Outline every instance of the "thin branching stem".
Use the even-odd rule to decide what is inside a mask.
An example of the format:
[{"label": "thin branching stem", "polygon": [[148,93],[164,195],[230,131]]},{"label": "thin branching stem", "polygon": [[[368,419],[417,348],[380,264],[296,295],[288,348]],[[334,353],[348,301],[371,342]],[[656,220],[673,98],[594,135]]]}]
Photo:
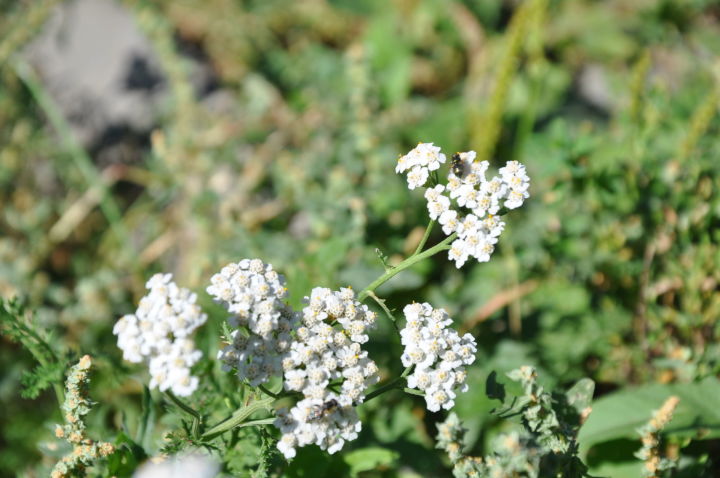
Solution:
[{"label": "thin branching stem", "polygon": [[235,428],[240,427],[251,426],[265,424],[269,424],[273,422],[275,418],[268,418],[256,420],[246,421],[252,414],[263,409],[269,409],[275,400],[271,398],[255,401],[239,409],[231,416],[221,422],[208,430],[202,436],[203,439],[210,439],[222,434]]},{"label": "thin branching stem", "polygon": [[274,399],[278,399],[279,398],[281,394],[279,393],[275,393],[266,388],[263,384],[260,384],[259,387],[260,390],[264,393],[274,398]]},{"label": "thin branching stem", "polygon": [[436,222],[435,220],[430,220],[426,228],[424,235],[413,254],[414,255],[416,255],[420,253],[424,247],[427,241]]},{"label": "thin branching stem", "polygon": [[420,396],[424,397],[425,396],[424,392],[423,392],[419,390],[406,387],[403,387],[402,390],[406,393],[411,395]]},{"label": "thin branching stem", "polygon": [[170,400],[182,410],[186,413],[192,417],[192,430],[193,436],[198,437],[201,418],[200,413],[185,403],[169,390],[166,393]]},{"label": "thin branching stem", "polygon": [[400,330],[398,325],[397,320],[390,310],[385,304],[385,300],[380,298],[373,292],[369,290],[368,296],[372,298],[383,310],[390,319],[398,335],[400,335]]},{"label": "thin branching stem", "polygon": [[[400,376],[396,378],[382,386],[374,390],[365,397],[364,403],[390,390],[395,389],[407,389],[403,385],[406,377],[412,369],[411,365],[404,370]],[[412,390],[411,388],[406,390]]]},{"label": "thin branching stem", "polygon": [[393,389],[400,388],[401,383],[404,379],[401,377],[396,377],[396,378],[382,386],[374,390],[367,395],[363,403],[366,403],[376,397],[388,391]]},{"label": "thin branching stem", "polygon": [[452,242],[456,237],[456,233],[453,233],[438,244],[420,253],[412,255],[396,266],[386,272],[360,292],[358,299],[361,303],[368,297],[370,292],[374,292],[380,286],[402,271],[427,258],[431,257],[437,253],[449,249]]}]

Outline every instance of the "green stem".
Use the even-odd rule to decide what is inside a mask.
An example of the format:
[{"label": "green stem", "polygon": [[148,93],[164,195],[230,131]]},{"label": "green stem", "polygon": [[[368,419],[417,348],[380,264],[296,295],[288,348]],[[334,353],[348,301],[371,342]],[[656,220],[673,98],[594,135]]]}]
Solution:
[{"label": "green stem", "polygon": [[388,391],[393,389],[400,388],[400,383],[405,379],[402,377],[398,377],[384,385],[374,390],[367,395],[363,403],[365,403],[382,394]]},{"label": "green stem", "polygon": [[150,419],[152,406],[152,400],[149,388],[145,385],[143,388],[142,413],[135,440],[139,444],[144,444]]},{"label": "green stem", "polygon": [[404,388],[400,384],[410,372],[413,367],[412,365],[406,368],[405,368],[401,375],[384,385],[374,390],[365,397],[364,403],[390,390],[397,388]]},{"label": "green stem", "polygon": [[275,418],[267,418],[258,420],[244,421],[252,414],[262,409],[269,409],[275,399],[269,398],[256,401],[238,410],[230,417],[224,420],[201,435],[203,439],[210,439],[237,427],[241,427],[264,424],[272,424]]},{"label": "green stem", "polygon": [[385,304],[385,300],[381,299],[373,292],[369,290],[368,296],[375,300],[377,304],[381,307],[389,318],[390,318],[397,333],[400,334],[400,330],[397,324],[397,320],[389,309]]},{"label": "green stem", "polygon": [[406,393],[413,395],[420,396],[424,397],[426,395],[422,391],[410,388],[404,387],[403,390]]},{"label": "green stem", "polygon": [[171,401],[187,414],[191,416],[193,420],[192,427],[192,432],[194,437],[199,437],[199,429],[201,418],[200,414],[195,410],[181,400],[170,391],[166,391],[167,396],[171,399]]},{"label": "green stem", "polygon": [[274,398],[275,399],[279,398],[280,394],[281,393],[275,393],[266,388],[263,384],[260,384],[259,387],[260,390],[264,393]]},{"label": "green stem", "polygon": [[426,228],[424,235],[413,254],[414,255],[416,255],[420,253],[425,245],[429,237],[433,227],[436,221],[431,219]]},{"label": "green stem", "polygon": [[193,417],[199,419],[201,414],[195,410],[191,407],[183,402],[175,395],[170,391],[166,391],[167,396],[180,408],[185,412]]},{"label": "green stem", "polygon": [[386,272],[360,292],[358,299],[361,302],[365,300],[369,295],[372,292],[397,274],[419,262],[436,254],[437,253],[450,248],[450,244],[456,237],[456,233],[453,233],[441,242],[429,249],[428,249],[421,253],[412,255],[396,266]]}]

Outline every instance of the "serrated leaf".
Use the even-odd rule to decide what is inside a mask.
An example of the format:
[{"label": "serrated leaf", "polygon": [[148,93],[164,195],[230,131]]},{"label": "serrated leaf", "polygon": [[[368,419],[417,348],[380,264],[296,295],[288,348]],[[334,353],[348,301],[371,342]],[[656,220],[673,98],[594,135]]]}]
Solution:
[{"label": "serrated leaf", "polygon": [[21,380],[23,387],[20,395],[24,398],[34,399],[38,397],[40,393],[52,386],[54,383],[61,383],[64,370],[64,366],[57,362],[53,362],[43,365],[38,365],[31,371],[23,373]]}]

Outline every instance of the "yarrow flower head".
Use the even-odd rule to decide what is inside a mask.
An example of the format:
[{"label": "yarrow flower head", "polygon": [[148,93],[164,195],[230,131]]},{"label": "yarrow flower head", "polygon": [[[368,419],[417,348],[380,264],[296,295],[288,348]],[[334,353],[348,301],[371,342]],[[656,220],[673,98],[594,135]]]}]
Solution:
[{"label": "yarrow flower head", "polygon": [[462,266],[470,256],[481,262],[489,261],[499,237],[504,229],[505,223],[496,216],[502,206],[508,209],[520,207],[528,196],[529,180],[523,165],[516,161],[511,161],[499,170],[500,174],[488,180],[485,175],[489,165],[488,161],[476,162],[474,150],[459,154],[460,164],[458,168],[460,175],[450,171],[447,189],[450,197],[461,207],[469,211],[464,217],[447,215],[438,218],[445,234],[457,233],[457,239],[450,245],[449,258],[455,261],[458,268]]},{"label": "yarrow flower head", "polygon": [[141,299],[136,313],[123,316],[114,326],[113,333],[118,336],[118,347],[123,350],[123,355],[126,360],[136,363],[147,362],[151,376],[150,388],[158,388],[162,391],[170,390],[177,395],[186,396],[194,392],[198,384],[198,378],[191,375],[190,369],[202,356],[202,352],[196,350],[194,342],[191,337],[194,331],[206,321],[207,317],[196,303],[197,296],[187,289],[179,287],[173,282],[171,274],[156,274],[149,279],[146,285],[149,293]]},{"label": "yarrow flower head", "polygon": [[[459,269],[471,256],[480,262],[488,262],[506,224],[497,216],[503,207],[509,210],[520,207],[529,196],[529,186],[530,180],[523,165],[516,161],[507,162],[505,166],[499,169],[499,175],[487,180],[486,175],[489,165],[488,161],[476,161],[476,153],[471,151],[454,154],[447,185],[439,184],[426,190],[425,195],[430,218],[439,222],[445,235],[458,234],[449,249],[449,258],[454,261]],[[427,170],[437,169],[441,163],[445,163],[445,155],[431,143],[423,143],[399,159],[396,172],[400,173],[409,170],[407,179],[410,190],[426,184],[428,175]],[[429,157],[442,158],[434,161],[421,159]]]},{"label": "yarrow flower head", "polygon": [[461,337],[454,329],[447,327],[453,322],[444,309],[435,309],[428,303],[415,303],[405,306],[403,311],[406,319],[406,325],[401,331],[401,341],[404,346],[404,351],[401,360],[405,367],[415,366],[413,372],[407,378],[408,387],[424,391],[428,410],[435,412],[441,408],[450,409],[453,405],[457,392],[467,392],[465,367],[475,361],[476,343],[472,335],[466,334]]},{"label": "yarrow flower head", "polygon": [[445,163],[446,159],[445,155],[440,152],[440,148],[433,145],[433,143],[419,143],[416,147],[405,155],[399,158],[396,168],[396,173],[403,173],[408,170],[407,179],[409,189],[414,189],[425,185],[429,176],[429,171],[433,171],[440,168],[440,164]]},{"label": "yarrow flower head", "polygon": [[233,315],[227,320],[234,329],[227,338],[229,343],[218,352],[218,359],[223,362],[225,371],[236,370],[238,378],[242,380],[247,379],[252,387],[266,382],[273,376],[282,376],[282,359],[289,350],[292,339],[291,333],[297,326],[297,315],[284,301],[287,295],[284,277],[276,272],[270,264],[266,264],[258,259],[244,259],[239,262],[229,264],[211,278],[211,284],[206,290],[218,302],[222,303]]},{"label": "yarrow flower head", "polygon": [[275,424],[283,433],[277,448],[288,458],[295,456],[295,449],[313,443],[331,453],[340,450],[346,441],[354,440],[362,427],[354,407],[365,399],[365,390],[379,380],[378,369],[375,363],[360,346],[368,340],[367,330],[374,326],[376,314],[356,300],[354,291],[348,287],[338,291],[317,287],[306,297],[300,325],[295,332],[295,337],[288,355],[283,361],[285,390],[301,392],[303,397],[291,410],[281,409]]}]

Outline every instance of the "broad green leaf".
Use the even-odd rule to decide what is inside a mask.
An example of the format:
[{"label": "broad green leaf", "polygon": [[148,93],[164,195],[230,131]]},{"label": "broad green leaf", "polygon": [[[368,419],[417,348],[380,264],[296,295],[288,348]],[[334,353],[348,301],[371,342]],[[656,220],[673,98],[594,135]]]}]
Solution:
[{"label": "broad green leaf", "polygon": [[344,456],[344,460],[350,467],[351,476],[356,476],[361,472],[374,470],[380,467],[389,467],[396,461],[399,455],[397,452],[379,447],[364,448],[350,452]]},{"label": "broad green leaf", "polygon": [[701,382],[688,384],[653,384],[617,392],[600,399],[593,404],[593,410],[580,432],[578,439],[584,454],[592,445],[619,438],[639,438],[635,430],[649,421],[654,410],[658,409],[667,398],[674,395],[681,399],[671,421],[665,428],[665,433],[702,438],[720,437],[720,382],[715,378],[709,378]]},{"label": "broad green leaf", "polygon": [[590,469],[591,476],[619,478],[637,478],[641,476],[642,466],[642,462],[638,460],[633,462],[603,462],[600,466]]}]

